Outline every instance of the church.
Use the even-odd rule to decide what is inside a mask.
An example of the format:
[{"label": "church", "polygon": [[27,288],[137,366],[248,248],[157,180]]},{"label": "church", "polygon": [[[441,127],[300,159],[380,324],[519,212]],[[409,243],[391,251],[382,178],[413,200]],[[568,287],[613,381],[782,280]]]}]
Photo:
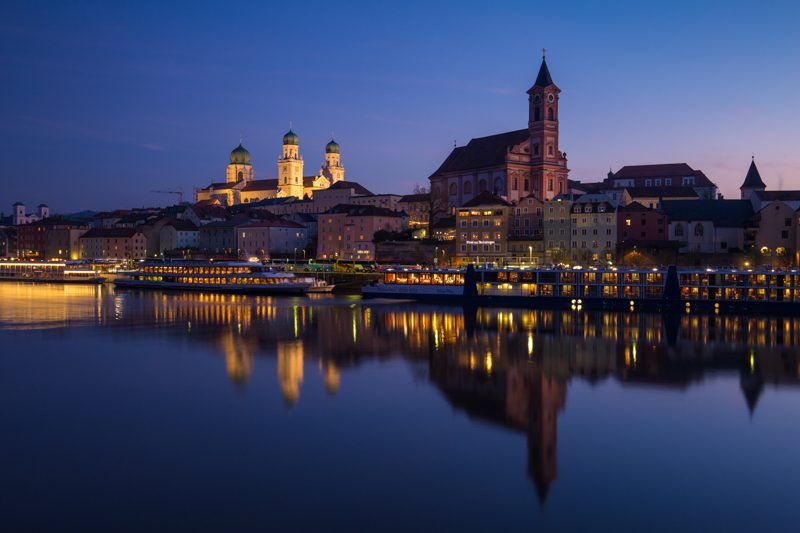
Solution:
[{"label": "church", "polygon": [[480,193],[487,191],[514,203],[525,197],[534,196],[543,201],[568,192],[568,178],[567,155],[559,150],[559,98],[560,90],[553,81],[544,56],[535,82],[528,92],[528,128],[471,139],[467,145],[454,148],[437,170],[430,177],[433,213],[441,215],[463,205]]},{"label": "church", "polygon": [[267,199],[282,197],[293,197],[300,199],[313,197],[314,191],[326,189],[336,183],[344,180],[344,168],[341,163],[340,146],[333,139],[325,146],[325,162],[316,175],[304,176],[304,161],[299,152],[299,137],[291,130],[283,136],[283,146],[282,155],[278,160],[278,178],[256,180],[250,153],[241,143],[230,153],[230,162],[227,167],[225,182],[212,183],[196,192],[196,201],[217,200],[223,205],[229,206],[256,202]]}]

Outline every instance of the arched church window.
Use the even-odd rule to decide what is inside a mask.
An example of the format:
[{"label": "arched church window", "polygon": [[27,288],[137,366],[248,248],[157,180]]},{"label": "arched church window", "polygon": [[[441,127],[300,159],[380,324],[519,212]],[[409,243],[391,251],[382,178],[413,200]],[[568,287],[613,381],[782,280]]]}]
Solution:
[{"label": "arched church window", "polygon": [[554,112],[553,108],[549,108],[548,111],[548,120],[552,121],[555,120],[554,117]]},{"label": "arched church window", "polygon": [[494,190],[495,194],[501,194],[503,190],[503,183],[502,179],[498,177],[498,178],[495,179],[494,184]]},{"label": "arched church window", "polygon": [[551,145],[549,145],[548,148],[548,154],[549,156],[553,156],[554,152],[553,150],[553,146]]},{"label": "arched church window", "polygon": [[479,192],[485,192],[487,189],[487,183],[485,179],[481,179],[480,181],[479,179],[479,186],[478,188]]},{"label": "arched church window", "polygon": [[534,109],[534,121],[539,121],[541,120],[540,115],[540,107],[538,106],[537,105]]},{"label": "arched church window", "polygon": [[457,186],[455,183],[451,183],[449,189],[449,194],[452,196],[456,196],[457,194]]},{"label": "arched church window", "polygon": [[240,171],[238,173],[238,179],[240,182],[243,178],[243,173],[244,172]]},{"label": "arched church window", "polygon": [[538,156],[539,154],[539,145],[538,143],[533,145],[533,154],[534,156]]},{"label": "arched church window", "polygon": [[471,194],[472,192],[472,185],[470,181],[468,181],[464,183],[463,188],[464,194]]},{"label": "arched church window", "polygon": [[675,236],[678,237],[683,237],[684,235],[684,228],[682,224],[677,224],[675,228]]},{"label": "arched church window", "polygon": [[694,232],[696,237],[703,237],[704,233],[704,229],[702,225],[703,224],[697,223],[695,226]]}]

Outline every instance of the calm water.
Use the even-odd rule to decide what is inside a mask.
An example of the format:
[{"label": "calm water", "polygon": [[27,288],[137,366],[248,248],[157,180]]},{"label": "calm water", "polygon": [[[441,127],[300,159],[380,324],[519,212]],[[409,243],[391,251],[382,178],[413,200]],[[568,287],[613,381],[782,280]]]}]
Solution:
[{"label": "calm water", "polygon": [[683,316],[672,321],[653,315],[476,310],[331,297],[305,299],[115,291],[110,287],[40,286],[0,283],[0,467],[0,519],[4,530],[149,530],[378,531],[721,530],[796,531],[800,478],[800,355],[794,345],[800,337],[800,319]]}]

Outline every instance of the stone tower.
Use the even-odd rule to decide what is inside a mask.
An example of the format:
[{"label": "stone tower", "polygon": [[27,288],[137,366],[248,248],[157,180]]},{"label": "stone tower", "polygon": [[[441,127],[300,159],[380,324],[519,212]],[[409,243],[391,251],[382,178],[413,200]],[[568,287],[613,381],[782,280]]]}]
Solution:
[{"label": "stone tower", "polygon": [[566,154],[560,153],[558,141],[559,134],[558,107],[560,90],[553,82],[543,54],[542,62],[534,85],[526,92],[529,96],[529,118],[531,174],[532,191],[542,200],[549,200],[557,195],[568,191],[567,178],[568,174]]},{"label": "stone tower", "polygon": [[340,152],[340,145],[332,139],[325,147],[325,164],[322,168],[322,174],[329,179],[331,185],[337,182],[344,180],[344,168],[341,163]]},{"label": "stone tower", "polygon": [[291,130],[283,136],[283,153],[278,162],[278,196],[283,197],[293,196],[297,198],[303,198],[304,189],[303,178],[303,162],[302,158],[299,154],[299,137]]},{"label": "stone tower", "polygon": [[236,183],[241,181],[250,182],[254,180],[254,170],[251,164],[251,157],[249,151],[245,149],[240,140],[240,144],[230,153],[230,162],[226,170],[226,183]]}]

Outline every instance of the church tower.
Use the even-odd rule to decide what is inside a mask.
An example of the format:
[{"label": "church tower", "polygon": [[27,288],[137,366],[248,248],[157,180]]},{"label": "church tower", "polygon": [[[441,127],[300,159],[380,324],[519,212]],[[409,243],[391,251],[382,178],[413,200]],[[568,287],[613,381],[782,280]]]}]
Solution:
[{"label": "church tower", "polygon": [[304,191],[303,176],[303,162],[302,158],[299,154],[299,137],[291,130],[283,136],[283,153],[278,162],[278,197],[285,197],[293,196],[302,200]]},{"label": "church tower", "polygon": [[754,155],[744,181],[740,187],[741,199],[748,200],[757,192],[761,192],[765,191],[766,187],[755,164]]},{"label": "church tower", "polygon": [[533,192],[542,200],[548,200],[559,194],[568,192],[567,178],[568,174],[566,154],[560,153],[558,141],[559,134],[558,109],[560,89],[553,82],[543,53],[542,62],[535,83],[527,92],[529,96],[529,118],[531,173]]},{"label": "church tower", "polygon": [[341,164],[340,151],[340,145],[332,139],[325,147],[325,164],[322,169],[322,174],[329,179],[331,185],[337,182],[344,180],[344,168]]},{"label": "church tower", "polygon": [[241,139],[239,145],[230,153],[230,162],[226,170],[226,183],[235,183],[243,181],[246,183],[253,181],[254,177],[254,170],[251,164],[251,157],[249,151],[244,148]]}]

